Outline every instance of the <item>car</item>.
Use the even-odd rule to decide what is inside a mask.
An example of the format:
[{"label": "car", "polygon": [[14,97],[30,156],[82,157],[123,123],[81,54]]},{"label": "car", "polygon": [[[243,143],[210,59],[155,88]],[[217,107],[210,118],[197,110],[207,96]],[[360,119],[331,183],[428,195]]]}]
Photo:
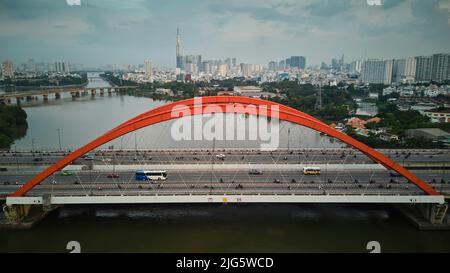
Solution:
[{"label": "car", "polygon": [[115,173],[109,173],[108,175],[107,173],[107,178],[119,178],[119,174]]},{"label": "car", "polygon": [[39,162],[43,161],[43,158],[41,157],[37,157],[32,160],[35,162]]},{"label": "car", "polygon": [[253,169],[249,171],[249,174],[252,175],[260,175],[263,173],[261,171],[254,169]]},{"label": "car", "polygon": [[63,171],[62,170],[60,174],[63,176],[69,176],[73,175],[70,171],[64,170]]},{"label": "car", "polygon": [[274,179],[273,183],[274,183],[278,184],[282,182],[278,179]]},{"label": "car", "polygon": [[226,156],[223,154],[218,154],[217,153],[216,158],[221,159],[225,159]]},{"label": "car", "polygon": [[84,159],[85,160],[91,161],[94,160],[94,157],[89,155],[87,156],[85,156]]}]

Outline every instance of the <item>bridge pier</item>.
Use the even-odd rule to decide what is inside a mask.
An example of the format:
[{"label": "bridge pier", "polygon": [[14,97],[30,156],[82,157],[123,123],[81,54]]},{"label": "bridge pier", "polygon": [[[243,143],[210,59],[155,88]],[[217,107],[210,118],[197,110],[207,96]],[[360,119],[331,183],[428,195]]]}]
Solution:
[{"label": "bridge pier", "polygon": [[107,88],[108,95],[111,96],[112,95],[112,91],[111,88]]},{"label": "bridge pier", "polygon": [[43,100],[44,102],[48,101],[48,95],[46,94],[43,95]]},{"label": "bridge pier", "polygon": [[446,217],[447,212],[448,208],[448,203],[443,203],[445,204],[424,204],[420,206],[420,209],[424,217],[432,224],[438,225],[443,224]]},{"label": "bridge pier", "polygon": [[61,98],[61,94],[58,92],[59,93],[55,93],[55,99],[57,100]]},{"label": "bridge pier", "polygon": [[96,93],[96,89],[91,89],[91,96],[94,97],[95,97]]},{"label": "bridge pier", "polygon": [[100,96],[103,96],[104,94],[104,89],[102,88],[100,88]]},{"label": "bridge pier", "polygon": [[51,198],[50,195],[44,195],[43,198],[42,204],[22,204],[4,205],[3,208],[4,219],[0,220],[0,228],[13,229],[31,229],[48,215],[52,211],[58,208],[58,206],[52,205],[50,203]]},{"label": "bridge pier", "polygon": [[24,98],[21,97],[16,97],[16,102],[19,106],[21,104],[21,100]]},{"label": "bridge pier", "polygon": [[71,94],[73,100],[77,98],[78,97],[80,97],[80,91],[72,91]]},{"label": "bridge pier", "polygon": [[23,221],[28,215],[32,205],[6,205],[4,206],[3,207],[3,212],[5,216],[6,220],[7,223],[16,224],[17,224]]},{"label": "bridge pier", "polygon": [[447,213],[449,205],[448,203],[438,204],[431,203],[429,204],[399,205],[401,204],[394,205],[395,209],[403,215],[411,223],[417,228],[421,230],[450,230],[450,219]]}]

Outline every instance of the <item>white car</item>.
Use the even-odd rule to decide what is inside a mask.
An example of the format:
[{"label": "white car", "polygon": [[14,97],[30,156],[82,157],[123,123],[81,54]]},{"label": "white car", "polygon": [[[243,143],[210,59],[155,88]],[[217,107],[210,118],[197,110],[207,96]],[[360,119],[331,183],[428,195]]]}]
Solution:
[{"label": "white car", "polygon": [[224,159],[226,156],[223,154],[218,154],[217,153],[216,158],[220,159]]}]

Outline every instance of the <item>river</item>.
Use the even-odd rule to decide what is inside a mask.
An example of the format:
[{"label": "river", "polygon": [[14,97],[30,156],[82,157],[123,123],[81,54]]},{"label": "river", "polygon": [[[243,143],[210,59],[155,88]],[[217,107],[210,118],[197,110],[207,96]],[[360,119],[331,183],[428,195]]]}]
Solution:
[{"label": "river", "polygon": [[[89,95],[72,100],[70,94],[63,92],[61,100],[55,100],[51,97],[47,103],[41,100],[21,103],[27,114],[29,127],[25,137],[16,141],[11,149],[28,150],[34,148],[38,150],[58,150],[61,141],[61,148],[72,150],[97,137],[123,122],[139,114],[166,103],[165,101],[155,101],[149,98],[114,94],[110,97],[106,94],[102,97],[98,95],[93,98]],[[197,148],[219,147],[238,148],[259,148],[261,141],[251,139],[249,130],[258,130],[246,127],[246,140],[227,141],[218,139],[217,141],[197,140],[188,140],[180,141],[172,137],[171,130],[174,121],[169,121],[139,130],[135,134],[131,133],[102,147],[107,147],[112,145],[116,148],[135,148],[135,141],[138,148],[182,148],[186,147]],[[306,148],[327,147],[338,147],[342,145],[322,136],[310,129],[298,126],[285,122],[279,122],[279,140],[274,142],[276,147],[287,148],[302,147]],[[88,73],[89,80],[88,87],[101,87],[110,86],[107,82],[98,77],[98,73]],[[227,123],[223,122],[223,131],[225,132]],[[226,119],[234,116],[227,114]],[[257,121],[262,123],[262,117]],[[224,132],[223,139],[227,139]],[[205,118],[204,123],[209,119]]]},{"label": "river", "polygon": [[[341,205],[325,204],[321,205],[267,204],[209,205],[167,205],[99,206],[95,207],[67,206],[54,212],[33,229],[28,231],[0,230],[0,252],[68,252],[65,245],[70,241],[79,241],[82,252],[368,252],[366,246],[369,241],[379,241],[382,252],[450,252],[450,231],[420,231],[416,229],[388,206],[374,205]],[[36,149],[57,149],[59,144],[57,132],[60,128],[62,147],[73,149],[124,121],[142,112],[164,103],[146,98],[113,95],[91,99],[90,96],[73,101],[69,96],[58,101],[40,102],[23,106],[28,115],[29,128],[26,137],[14,143],[18,149],[30,149],[33,141]],[[285,137],[280,141],[282,147],[299,145],[312,147],[317,146],[336,145],[308,130],[302,131],[284,124]],[[139,147],[150,145],[157,147],[184,145],[171,140],[166,124],[140,134],[136,139],[149,138],[150,141],[140,143]],[[134,136],[125,139],[114,145],[133,146]],[[107,84],[98,78],[90,80],[89,86],[101,86]],[[210,146],[211,142],[201,142],[200,147]]]}]

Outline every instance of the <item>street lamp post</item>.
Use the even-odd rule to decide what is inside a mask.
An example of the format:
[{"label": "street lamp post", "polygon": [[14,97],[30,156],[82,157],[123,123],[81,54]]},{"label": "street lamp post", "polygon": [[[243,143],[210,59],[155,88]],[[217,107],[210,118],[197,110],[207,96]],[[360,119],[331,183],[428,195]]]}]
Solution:
[{"label": "street lamp post", "polygon": [[62,151],[61,140],[61,135],[60,131],[61,131],[59,127],[57,130],[58,135],[59,149],[61,151]]},{"label": "street lamp post", "polygon": [[288,128],[288,147],[287,148],[289,152],[290,149],[290,128]]}]

